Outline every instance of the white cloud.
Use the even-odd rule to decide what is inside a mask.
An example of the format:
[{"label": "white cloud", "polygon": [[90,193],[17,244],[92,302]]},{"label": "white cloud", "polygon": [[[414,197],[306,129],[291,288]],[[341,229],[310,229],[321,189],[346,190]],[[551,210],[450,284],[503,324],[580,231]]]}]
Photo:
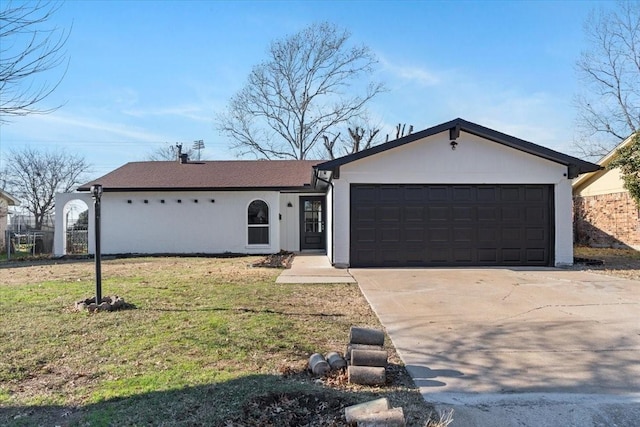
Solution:
[{"label": "white cloud", "polygon": [[404,65],[391,62],[384,57],[380,56],[380,64],[382,65],[382,69],[394,77],[406,82],[417,84],[424,86],[433,86],[438,84],[442,81],[436,74],[424,68],[413,65]]},{"label": "white cloud", "polygon": [[100,120],[93,117],[87,117],[56,112],[56,113],[48,115],[40,116],[41,120],[47,124],[49,132],[54,128],[64,129],[66,133],[71,128],[75,128],[81,133],[85,130],[97,131],[102,134],[97,137],[93,134],[91,139],[96,139],[113,138],[139,141],[154,142],[160,141],[165,139],[164,135],[157,134],[132,126]]},{"label": "white cloud", "polygon": [[212,114],[205,111],[204,112],[202,107],[187,104],[187,105],[159,108],[150,108],[146,109],[142,108],[123,110],[123,114],[140,118],[144,117],[175,116],[180,117],[200,122],[211,122],[212,118]]}]

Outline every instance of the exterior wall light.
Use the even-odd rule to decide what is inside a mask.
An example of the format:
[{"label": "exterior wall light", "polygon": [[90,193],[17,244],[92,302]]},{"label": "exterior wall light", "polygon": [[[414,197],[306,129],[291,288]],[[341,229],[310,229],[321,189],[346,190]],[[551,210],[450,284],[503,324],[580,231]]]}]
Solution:
[{"label": "exterior wall light", "polygon": [[455,140],[451,140],[453,141],[450,141],[450,145],[452,150],[456,150],[456,148],[458,144]]}]

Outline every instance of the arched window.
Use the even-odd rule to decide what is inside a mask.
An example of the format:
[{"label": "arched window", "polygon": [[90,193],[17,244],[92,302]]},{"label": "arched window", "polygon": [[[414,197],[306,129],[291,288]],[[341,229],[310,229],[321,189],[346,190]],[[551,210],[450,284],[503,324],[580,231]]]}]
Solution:
[{"label": "arched window", "polygon": [[269,209],[267,204],[262,200],[254,200],[249,205],[247,210],[248,220],[248,245],[269,245],[269,233],[270,229],[269,224]]}]

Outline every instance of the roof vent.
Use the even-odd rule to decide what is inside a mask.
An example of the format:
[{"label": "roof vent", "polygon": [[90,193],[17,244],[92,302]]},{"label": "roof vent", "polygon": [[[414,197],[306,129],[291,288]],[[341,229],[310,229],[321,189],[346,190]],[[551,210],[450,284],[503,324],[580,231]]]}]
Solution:
[{"label": "roof vent", "polygon": [[188,155],[187,153],[184,153],[180,154],[180,162],[181,164],[185,164],[188,163]]}]

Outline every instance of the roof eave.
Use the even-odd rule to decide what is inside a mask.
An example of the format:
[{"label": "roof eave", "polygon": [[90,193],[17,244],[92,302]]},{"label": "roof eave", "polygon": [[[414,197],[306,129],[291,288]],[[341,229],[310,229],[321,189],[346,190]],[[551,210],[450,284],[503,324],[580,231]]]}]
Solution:
[{"label": "roof eave", "polygon": [[[209,191],[286,191],[307,190],[311,188],[308,184],[301,186],[272,186],[250,187],[103,187],[103,192],[186,192]],[[77,191],[82,192],[86,192],[90,191],[90,187],[79,187]]]},{"label": "roof eave", "polygon": [[460,118],[453,120],[377,146],[360,152],[316,165],[317,170],[333,170],[337,167],[378,153],[410,143],[414,141],[444,132],[454,130],[456,134],[462,131],[545,159],[568,167],[568,177],[574,174],[578,175],[599,170],[600,166],[538,145],[467,121]]}]

